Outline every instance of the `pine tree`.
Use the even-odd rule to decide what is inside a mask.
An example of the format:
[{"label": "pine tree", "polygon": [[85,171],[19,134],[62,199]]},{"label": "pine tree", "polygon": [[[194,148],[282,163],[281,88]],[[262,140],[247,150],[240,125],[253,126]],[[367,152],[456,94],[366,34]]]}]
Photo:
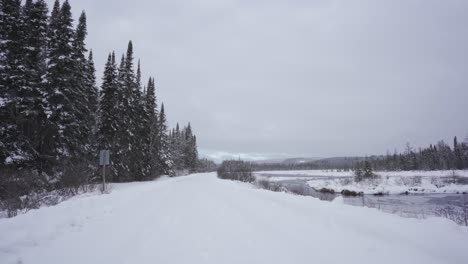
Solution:
[{"label": "pine tree", "polygon": [[43,149],[44,128],[47,121],[43,100],[44,96],[44,89],[43,85],[46,72],[47,25],[48,19],[48,7],[44,0],[35,1],[27,0],[23,8],[22,13],[24,25],[23,30],[23,39],[25,47],[23,53],[25,74],[23,87],[18,92],[19,97],[18,104],[18,112],[21,116],[19,125],[21,128],[21,134],[28,140],[32,151],[35,157],[31,164],[32,167],[40,172],[43,170],[44,157],[42,156]]},{"label": "pine tree", "polygon": [[373,170],[371,164],[367,159],[364,163],[363,176],[366,178],[370,178],[374,176]]},{"label": "pine tree", "polygon": [[135,136],[132,144],[137,151],[133,151],[132,155],[134,167],[132,172],[136,180],[145,180],[153,176],[149,174],[152,172],[151,164],[145,161],[145,156],[150,152],[147,140],[148,136],[148,131],[147,127],[150,122],[150,116],[146,109],[146,100],[144,96],[142,96],[141,89],[141,74],[140,61],[138,61],[133,92],[132,97],[133,100],[132,105],[133,106],[132,110],[133,132]]},{"label": "pine tree", "polygon": [[137,70],[135,82],[136,82],[136,88],[137,90],[141,90],[141,67],[140,60],[138,60]]},{"label": "pine tree", "polygon": [[159,147],[159,138],[158,115],[155,88],[154,78],[150,78],[147,87],[145,97],[145,108],[147,119],[147,123],[144,128],[145,129],[144,133],[146,141],[143,146],[146,151],[145,156],[146,157],[147,177],[153,178],[161,174],[161,169]]},{"label": "pine tree", "polygon": [[93,131],[97,131],[97,122],[95,113],[96,113],[98,109],[99,93],[96,84],[96,71],[93,57],[93,53],[91,49],[87,60],[86,71],[86,76],[85,80],[87,88],[86,93],[88,100],[88,108],[90,112],[89,121],[88,119],[89,125]]},{"label": "pine tree", "polygon": [[77,111],[76,117],[79,131],[76,133],[79,137],[80,147],[78,155],[88,163],[93,164],[91,161],[96,157],[97,150],[95,144],[95,137],[94,133],[96,130],[95,126],[96,124],[95,117],[97,106],[98,94],[95,81],[95,71],[92,53],[90,51],[87,59],[86,57],[87,49],[85,45],[85,41],[87,34],[87,21],[85,12],[81,12],[83,13],[80,15],[73,42],[73,51],[72,56],[74,64],[74,84],[74,90],[77,95],[75,103]]},{"label": "pine tree", "polygon": [[2,26],[0,30],[2,35],[2,40],[0,44],[0,65],[1,69],[0,92],[0,117],[2,121],[0,128],[0,136],[2,142],[0,146],[0,161],[4,164],[13,164],[16,166],[23,166],[29,161],[33,160],[35,155],[33,147],[26,136],[22,132],[23,114],[25,114],[21,95],[25,93],[26,68],[24,56],[26,46],[24,40],[22,33],[24,29],[24,17],[21,6],[21,1],[17,0],[4,0],[2,3]]},{"label": "pine tree", "polygon": [[[55,166],[56,175],[60,175],[63,182],[74,182],[87,179],[87,173],[83,172],[74,178],[70,178],[74,171],[87,169],[86,154],[90,153],[89,134],[85,114],[87,112],[83,81],[81,77],[82,70],[80,66],[84,64],[82,57],[77,61],[78,55],[77,46],[80,39],[76,38],[70,6],[67,0],[60,7],[56,0],[50,19],[48,35],[49,39],[47,55],[48,61],[47,68],[45,101],[47,105],[46,112],[48,117],[47,132],[47,137],[51,139],[49,146],[51,146],[46,154],[52,157],[57,166]],[[80,38],[85,34],[80,31]],[[79,27],[83,25],[81,20]]]},{"label": "pine tree", "polygon": [[159,156],[158,154],[159,159],[160,169],[160,173],[166,175],[173,175],[174,171],[174,165],[169,144],[169,140],[167,132],[167,122],[165,113],[164,104],[161,104],[161,109],[159,113],[158,125],[159,127],[159,147],[158,145],[159,152]]},{"label": "pine tree", "polygon": [[127,139],[130,135],[128,129],[128,116],[126,110],[125,98],[124,81],[124,72],[125,58],[123,54],[118,67],[115,88],[116,86],[116,93],[115,108],[113,116],[118,117],[114,121],[115,133],[113,142],[113,146],[111,149],[113,168],[115,171],[115,176],[114,181],[119,182],[124,181],[126,174],[128,173],[124,163],[124,158],[126,151],[126,143]]},{"label": "pine tree", "polygon": [[467,137],[462,144],[462,150],[461,150],[463,158],[463,168],[466,169],[468,168],[468,137]]},{"label": "pine tree", "polygon": [[462,149],[463,145],[460,145],[457,140],[457,138],[455,135],[454,140],[453,152],[454,158],[454,168],[460,170],[464,168],[463,155],[463,151]]},{"label": "pine tree", "polygon": [[353,171],[354,171],[356,181],[361,181],[362,179],[363,174],[363,170],[362,166],[363,167],[359,161],[355,166]]},{"label": "pine tree", "polygon": [[178,170],[183,170],[187,167],[185,161],[186,161],[185,156],[185,142],[184,129],[181,130],[178,123],[177,122],[174,135],[173,144],[173,152],[175,168]]},{"label": "pine tree", "polygon": [[143,143],[144,131],[143,127],[147,122],[143,106],[143,102],[141,99],[141,92],[135,72],[133,62],[134,58],[133,51],[133,45],[130,40],[128,46],[125,63],[124,76],[124,88],[126,95],[126,100],[129,125],[128,130],[131,136],[128,139],[128,149],[127,147],[128,154],[127,159],[130,179],[139,181],[145,178],[143,159],[143,153],[140,151],[143,147]]},{"label": "pine tree", "polygon": [[122,56],[122,61],[119,70],[118,86],[119,84],[118,97],[119,101],[118,106],[119,120],[117,142],[118,140],[116,157],[118,155],[117,174],[121,181],[137,180],[142,180],[144,177],[144,173],[141,167],[141,157],[142,153],[138,151],[140,146],[141,134],[142,114],[140,107],[142,104],[136,81],[136,77],[133,66],[133,45],[131,40],[128,45],[126,56]]},{"label": "pine tree", "polygon": [[[120,123],[119,108],[118,109],[119,101],[117,71],[117,66],[115,62],[115,53],[109,54],[107,62],[105,66],[100,93],[99,116],[98,141],[99,148],[110,150],[111,154],[111,162],[116,165],[119,161],[117,137]],[[118,181],[116,166],[110,166],[111,170],[109,179],[113,181]]]},{"label": "pine tree", "polygon": [[198,156],[196,144],[196,138],[193,134],[190,122],[187,127],[184,130],[184,137],[183,141],[184,147],[183,154],[184,152],[184,160],[185,168],[186,168],[191,172],[195,171],[197,166]]}]

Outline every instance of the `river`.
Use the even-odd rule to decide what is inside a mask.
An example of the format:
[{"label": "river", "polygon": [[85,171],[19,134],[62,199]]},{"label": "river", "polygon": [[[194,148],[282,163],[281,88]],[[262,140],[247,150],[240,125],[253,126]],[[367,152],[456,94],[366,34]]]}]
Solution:
[{"label": "river", "polygon": [[[340,194],[334,193],[325,193],[317,191],[307,185],[307,181],[313,180],[313,177],[302,179],[285,179],[272,182],[272,184],[276,184],[289,191],[296,194],[310,196],[326,201],[331,201],[340,196],[342,196],[344,203],[355,206],[363,206],[378,209],[385,212],[399,215],[403,217],[422,218],[426,218],[432,216],[444,217],[450,219],[458,224],[468,226],[468,194],[408,194],[376,195],[343,196]],[[273,177],[289,177],[292,175],[285,175],[277,174]]]}]

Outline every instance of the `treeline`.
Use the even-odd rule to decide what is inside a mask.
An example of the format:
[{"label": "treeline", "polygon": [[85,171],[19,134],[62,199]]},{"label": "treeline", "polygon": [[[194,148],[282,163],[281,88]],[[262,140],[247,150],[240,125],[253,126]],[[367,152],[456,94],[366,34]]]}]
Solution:
[{"label": "treeline", "polygon": [[372,157],[366,158],[374,170],[396,171],[400,170],[404,171],[411,170],[457,170],[468,169],[468,143],[459,143],[456,136],[451,147],[443,141],[440,141],[436,144],[425,148],[413,149],[408,142],[404,153],[397,153],[396,151],[392,154],[388,153],[384,156]]},{"label": "treeline", "polygon": [[256,180],[252,173],[251,163],[238,160],[227,160],[222,162],[217,171],[218,178],[225,179],[235,180],[245,182],[252,182]]},{"label": "treeline", "polygon": [[187,172],[193,172],[197,171],[198,161],[198,155],[197,148],[196,137],[193,133],[190,123],[182,129],[179,128],[179,124],[177,124],[175,128],[170,131],[169,136],[170,150],[171,150],[173,165],[173,170],[180,171],[187,170]]},{"label": "treeline", "polygon": [[217,171],[218,167],[218,166],[214,161],[204,158],[198,160],[197,171],[198,172],[202,173],[203,172],[212,172]]},{"label": "treeline", "polygon": [[316,161],[288,163],[281,162],[267,163],[262,163],[252,162],[252,169],[255,171],[271,171],[278,170],[276,171],[300,170],[325,170],[332,169],[351,170],[356,162],[363,160],[365,158],[357,157],[346,157],[342,158],[332,158],[317,160]]},{"label": "treeline", "polygon": [[299,163],[252,163],[252,169],[255,171],[281,170],[322,170],[337,169],[346,171],[353,170],[357,167],[365,167],[364,164],[367,160],[374,170],[393,171],[424,170],[437,170],[468,169],[468,142],[460,143],[455,136],[452,147],[441,140],[437,144],[425,148],[420,148],[416,150],[408,144],[404,152],[398,153],[396,151],[392,154],[364,157],[344,157],[323,159],[315,161]]},{"label": "treeline", "polygon": [[198,159],[196,138],[190,125],[180,131],[176,128],[174,132],[169,133],[164,105],[158,106],[156,98],[156,86],[154,78],[149,78],[146,85],[142,85],[140,61],[135,67],[133,45],[130,41],[126,52],[118,62],[114,52],[110,53],[105,66],[101,89],[97,89],[92,50],[88,51],[85,44],[87,34],[86,13],[82,13],[75,28],[70,3],[56,1],[50,14],[46,2],[42,0],[28,0],[23,3],[19,0],[0,0],[0,191],[0,200],[15,199],[25,194],[56,189],[72,189],[96,181],[98,177],[97,154],[100,149],[109,149],[111,153],[110,180],[116,182],[149,180],[163,174],[173,175],[178,170],[195,171]]}]

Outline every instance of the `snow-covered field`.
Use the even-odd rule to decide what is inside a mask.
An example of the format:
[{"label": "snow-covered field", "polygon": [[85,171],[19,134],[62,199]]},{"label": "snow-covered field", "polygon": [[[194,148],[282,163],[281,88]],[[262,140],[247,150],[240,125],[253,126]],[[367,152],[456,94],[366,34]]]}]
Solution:
[{"label": "snow-covered field", "polygon": [[119,184],[115,186],[109,195],[86,195],[75,197],[56,206],[38,209],[10,219],[0,219],[0,263],[44,264],[65,263],[109,264],[154,263],[370,263],[421,263],[428,264],[435,263],[464,264],[468,259],[468,229],[443,218],[409,219],[367,208],[349,206],[338,202],[323,202],[313,198],[273,192],[254,188],[252,185],[217,179],[215,174],[209,173],[142,183]]},{"label": "snow-covered field", "polygon": [[352,171],[316,170],[308,170],[302,171],[299,170],[295,171],[267,171],[254,173],[258,179],[267,179],[270,181],[280,181],[297,179],[304,180],[312,179],[307,184],[317,190],[324,188],[333,190],[336,192],[340,192],[344,190],[359,192],[366,194],[372,194],[381,193],[386,194],[417,193],[468,193],[468,180],[463,184],[457,184],[451,183],[450,177],[455,176],[464,178],[468,176],[468,170],[459,170],[451,171],[447,170],[431,171],[379,171],[375,172],[379,177],[378,179],[360,182],[355,182],[351,179],[354,175]]}]

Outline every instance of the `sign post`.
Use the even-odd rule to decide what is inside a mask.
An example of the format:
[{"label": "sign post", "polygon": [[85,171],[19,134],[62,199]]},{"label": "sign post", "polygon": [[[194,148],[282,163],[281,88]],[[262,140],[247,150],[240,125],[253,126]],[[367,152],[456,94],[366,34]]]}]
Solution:
[{"label": "sign post", "polygon": [[105,192],[106,190],[106,180],[105,176],[106,170],[106,165],[109,165],[110,163],[110,151],[108,150],[100,150],[99,161],[99,165],[103,166],[102,173],[103,184],[102,187],[102,192]]}]

